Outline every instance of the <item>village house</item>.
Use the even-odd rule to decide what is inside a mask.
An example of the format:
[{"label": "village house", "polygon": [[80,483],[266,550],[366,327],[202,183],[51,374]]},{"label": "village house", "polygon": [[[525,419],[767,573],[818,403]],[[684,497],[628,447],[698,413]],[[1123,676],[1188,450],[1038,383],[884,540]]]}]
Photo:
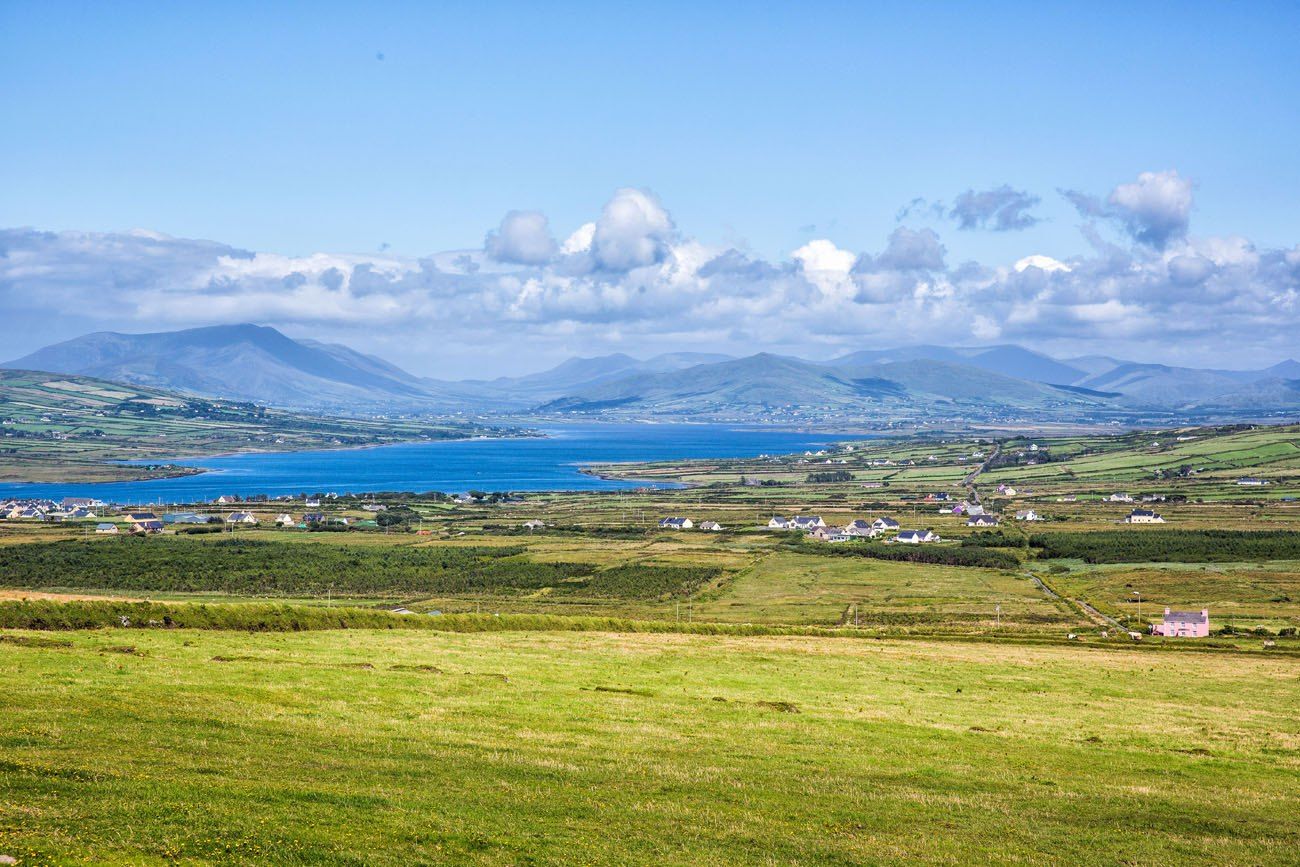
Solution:
[{"label": "village house", "polygon": [[286,528],[295,526],[296,523],[291,515],[287,513],[281,513],[275,520],[275,525]]},{"label": "village house", "polygon": [[387,510],[387,506],[383,504],[373,503],[367,503],[362,506],[363,510],[370,512],[378,512]]},{"label": "village house", "polygon": [[1165,519],[1160,515],[1152,510],[1144,509],[1133,509],[1123,520],[1124,523],[1133,524],[1142,524],[1165,523]]},{"label": "village house", "polygon": [[939,536],[929,529],[923,530],[901,530],[892,541],[896,543],[915,544],[937,542],[941,541]]},{"label": "village house", "polygon": [[715,521],[704,521],[699,526],[700,529],[705,531],[718,532],[724,529],[721,524]]},{"label": "village house", "polygon": [[1260,478],[1252,477],[1244,477],[1236,480],[1236,484],[1240,486],[1260,486],[1269,485],[1268,481]]},{"label": "village house", "polygon": [[1025,521],[1034,522],[1044,520],[1041,516],[1030,508],[1029,510],[1016,511],[1015,516],[1015,520],[1020,521]]},{"label": "village house", "polygon": [[806,530],[819,527],[825,527],[826,525],[823,519],[819,516],[805,516],[795,515],[791,520],[791,524],[794,528]]},{"label": "village house", "polygon": [[806,534],[806,538],[819,541],[829,541],[834,533],[829,529],[825,527],[815,527]]},{"label": "village house", "polygon": [[227,524],[234,524],[255,525],[259,522],[256,516],[248,512],[234,512],[225,519]]},{"label": "village house", "polygon": [[96,534],[119,534],[119,529],[116,524],[104,522],[106,523],[98,523],[95,530]]},{"label": "village house", "polygon": [[848,523],[843,529],[843,533],[851,537],[866,538],[873,538],[880,532],[874,528],[870,522],[862,519],[856,519]]},{"label": "village house", "polygon": [[65,509],[89,509],[102,508],[106,505],[103,501],[93,498],[68,497],[62,499],[60,506]]},{"label": "village house", "polygon": [[1133,502],[1133,498],[1129,493],[1117,492],[1106,498],[1106,501],[1111,502],[1120,502],[1129,503]]},{"label": "village house", "polygon": [[966,526],[971,527],[993,527],[998,526],[999,521],[996,516],[985,514],[979,514],[975,515],[971,515],[966,522]]},{"label": "village house", "polygon": [[164,513],[162,519],[165,524],[184,524],[195,525],[208,523],[208,517],[191,512],[178,512],[176,513]]},{"label": "village house", "polygon": [[1153,624],[1151,628],[1152,634],[1168,637],[1185,637],[1189,638],[1208,637],[1210,630],[1210,625],[1208,609],[1203,609],[1199,612],[1179,611],[1173,611],[1166,606],[1162,622]]},{"label": "village house", "polygon": [[325,517],[323,513],[309,513],[304,514],[303,521],[304,524],[320,524],[325,522]]},{"label": "village house", "polygon": [[151,512],[128,513],[126,517],[130,522],[130,532],[134,534],[157,534],[162,532],[164,528],[164,522]]},{"label": "village house", "polygon": [[544,529],[546,525],[544,522],[538,519],[531,519],[523,523],[523,528],[532,531]]},{"label": "village house", "polygon": [[664,529],[682,530],[692,528],[694,525],[693,521],[687,517],[665,517],[659,521],[659,528]]},{"label": "village house", "polygon": [[309,508],[316,507],[320,507],[321,503],[320,498],[316,497],[310,497],[306,499],[304,505]]},{"label": "village house", "polygon": [[792,525],[790,520],[786,518],[777,516],[773,516],[769,521],[767,525],[768,529],[786,530],[791,529]]},{"label": "village house", "polygon": [[900,526],[898,522],[888,517],[883,516],[873,521],[871,527],[877,531],[897,530]]},{"label": "village house", "polygon": [[215,501],[216,504],[221,505],[226,505],[235,503],[239,501],[237,496],[232,495],[220,495]]}]

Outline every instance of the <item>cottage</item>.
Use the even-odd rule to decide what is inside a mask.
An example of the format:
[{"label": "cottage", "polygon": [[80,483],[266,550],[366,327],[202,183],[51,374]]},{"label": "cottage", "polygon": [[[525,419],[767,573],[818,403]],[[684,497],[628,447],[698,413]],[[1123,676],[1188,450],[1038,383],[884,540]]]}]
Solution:
[{"label": "cottage", "polygon": [[940,537],[929,529],[924,530],[901,530],[895,537],[893,541],[896,543],[911,544],[917,544],[935,542],[941,541]]},{"label": "cottage", "polygon": [[305,513],[303,519],[303,523],[308,525],[313,524],[321,524],[325,522],[325,517],[323,513]]},{"label": "cottage", "polygon": [[1236,480],[1236,484],[1239,486],[1264,486],[1269,484],[1269,482],[1263,479],[1254,477],[1244,477]]},{"label": "cottage", "polygon": [[529,530],[530,532],[543,529],[546,527],[545,523],[538,519],[531,519],[523,523],[523,528]]},{"label": "cottage", "polygon": [[996,516],[985,514],[979,514],[975,515],[971,515],[966,522],[966,526],[971,527],[993,527],[998,526],[999,521]]},{"label": "cottage", "polygon": [[815,528],[827,526],[824,521],[820,516],[802,516],[796,515],[791,520],[791,525],[798,529],[809,530]]},{"label": "cottage", "polygon": [[1203,609],[1199,612],[1173,611],[1166,606],[1162,622],[1151,625],[1152,634],[1168,637],[1185,637],[1189,638],[1208,637],[1210,630],[1208,609]]},{"label": "cottage", "polygon": [[363,510],[370,512],[378,512],[387,510],[387,505],[376,503],[367,503],[362,506]]},{"label": "cottage", "polygon": [[319,497],[310,497],[306,499],[304,505],[309,508],[316,507],[320,507],[321,501]]},{"label": "cottage", "polygon": [[821,541],[829,541],[834,534],[832,531],[825,527],[816,527],[806,534],[806,538]]},{"label": "cottage", "polygon": [[131,521],[130,532],[133,534],[144,535],[161,533],[164,529],[164,525],[162,521],[156,518],[144,519],[138,520],[132,517]]},{"label": "cottage", "polygon": [[119,529],[116,524],[104,522],[106,523],[98,523],[95,530],[96,534],[119,534]]},{"label": "cottage", "polygon": [[165,513],[162,519],[165,524],[192,524],[196,525],[209,523],[207,517],[190,512],[178,512],[176,513]]},{"label": "cottage", "polygon": [[699,526],[700,529],[705,531],[718,532],[724,529],[720,523],[713,521],[704,521]]},{"label": "cottage", "polygon": [[1044,520],[1041,516],[1032,509],[1017,511],[1015,514],[1015,520],[1033,522]]},{"label": "cottage", "polygon": [[101,508],[106,505],[103,501],[93,498],[68,497],[62,499],[60,506],[65,509],[88,509]]},{"label": "cottage", "polygon": [[238,498],[233,495],[221,495],[214,502],[219,505],[226,505],[238,502]]},{"label": "cottage", "polygon": [[784,530],[791,529],[792,525],[791,521],[785,517],[773,516],[769,521],[767,525],[768,529]]},{"label": "cottage", "polygon": [[847,536],[861,538],[873,538],[880,532],[874,528],[870,522],[861,519],[857,519],[852,521],[844,527],[842,532]]},{"label": "cottage", "polygon": [[231,524],[255,525],[259,522],[256,516],[248,512],[234,512],[226,518],[226,523]]},{"label": "cottage", "polygon": [[1133,524],[1144,524],[1165,523],[1165,519],[1160,515],[1152,510],[1144,509],[1134,509],[1123,519],[1124,523]]},{"label": "cottage", "polygon": [[1129,503],[1133,502],[1133,497],[1129,493],[1117,492],[1106,498],[1106,501],[1113,502],[1120,502]]},{"label": "cottage", "polygon": [[900,526],[898,522],[888,517],[883,516],[872,522],[872,528],[878,531],[897,530]]},{"label": "cottage", "polygon": [[695,525],[690,518],[684,517],[665,517],[659,521],[659,528],[664,529],[682,530],[691,528]]},{"label": "cottage", "polygon": [[275,524],[283,528],[293,527],[296,523],[291,515],[287,513],[281,513],[275,520]]}]

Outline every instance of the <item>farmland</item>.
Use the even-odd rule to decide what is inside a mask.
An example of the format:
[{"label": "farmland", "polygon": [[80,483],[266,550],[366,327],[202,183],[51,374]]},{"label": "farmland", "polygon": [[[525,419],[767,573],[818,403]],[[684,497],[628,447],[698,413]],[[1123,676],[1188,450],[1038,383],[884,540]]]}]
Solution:
[{"label": "farmland", "polygon": [[[1300,674],[1300,513],[1294,427],[1028,440],[879,441],[815,455],[594,468],[601,473],[688,482],[686,489],[485,496],[473,501],[401,494],[338,498],[314,509],[354,524],[272,528],[274,515],[306,506],[286,501],[242,503],[261,523],[194,535],[96,536],[90,523],[0,523],[0,701],[10,710],[0,746],[0,851],[25,863],[672,863],[1137,863],[1164,857],[1188,863],[1288,863],[1296,852],[1300,731],[1293,710]],[[770,515],[819,514],[831,525],[889,514],[904,527],[932,527],[944,541],[917,547],[864,540],[831,544],[765,528]],[[1211,610],[1211,639],[1135,638],[1167,607]],[[1005,519],[992,531],[970,527],[949,506],[973,496]],[[721,522],[722,532],[659,529],[664,514]],[[1138,503],[1160,511],[1167,523],[1143,527],[1119,522]],[[834,460],[828,482],[810,468]],[[1011,519],[1031,508],[1042,521]]]},{"label": "farmland", "polygon": [[177,631],[67,634],[60,644],[0,644],[0,698],[8,709],[0,802],[0,849],[33,864],[56,861],[278,863],[656,863],[1042,861],[1113,863],[1175,857],[1187,863],[1286,862],[1300,843],[1293,818],[1300,806],[1294,659],[1249,656],[966,644],[542,632],[451,634],[333,631],[280,635]]}]

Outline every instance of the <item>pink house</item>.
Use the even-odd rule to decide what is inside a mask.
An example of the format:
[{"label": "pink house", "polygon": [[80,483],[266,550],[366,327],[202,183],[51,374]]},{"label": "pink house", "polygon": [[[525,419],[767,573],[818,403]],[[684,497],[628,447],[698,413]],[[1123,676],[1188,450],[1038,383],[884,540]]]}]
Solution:
[{"label": "pink house", "polygon": [[1206,608],[1198,612],[1174,611],[1166,607],[1162,623],[1153,624],[1151,628],[1153,634],[1169,637],[1207,637],[1210,631],[1209,614]]}]

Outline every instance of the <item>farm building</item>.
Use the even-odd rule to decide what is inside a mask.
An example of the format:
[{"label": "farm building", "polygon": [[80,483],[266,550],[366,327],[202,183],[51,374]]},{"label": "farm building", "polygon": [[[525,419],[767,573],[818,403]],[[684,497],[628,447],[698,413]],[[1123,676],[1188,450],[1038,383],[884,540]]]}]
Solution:
[{"label": "farm building", "polygon": [[1151,630],[1153,634],[1168,637],[1208,637],[1210,630],[1208,608],[1198,612],[1180,611],[1174,611],[1166,607],[1162,621],[1152,625]]},{"label": "farm building", "polygon": [[940,537],[928,529],[924,530],[901,530],[894,539],[893,541],[897,543],[910,544],[917,544],[935,542],[941,541]]}]

